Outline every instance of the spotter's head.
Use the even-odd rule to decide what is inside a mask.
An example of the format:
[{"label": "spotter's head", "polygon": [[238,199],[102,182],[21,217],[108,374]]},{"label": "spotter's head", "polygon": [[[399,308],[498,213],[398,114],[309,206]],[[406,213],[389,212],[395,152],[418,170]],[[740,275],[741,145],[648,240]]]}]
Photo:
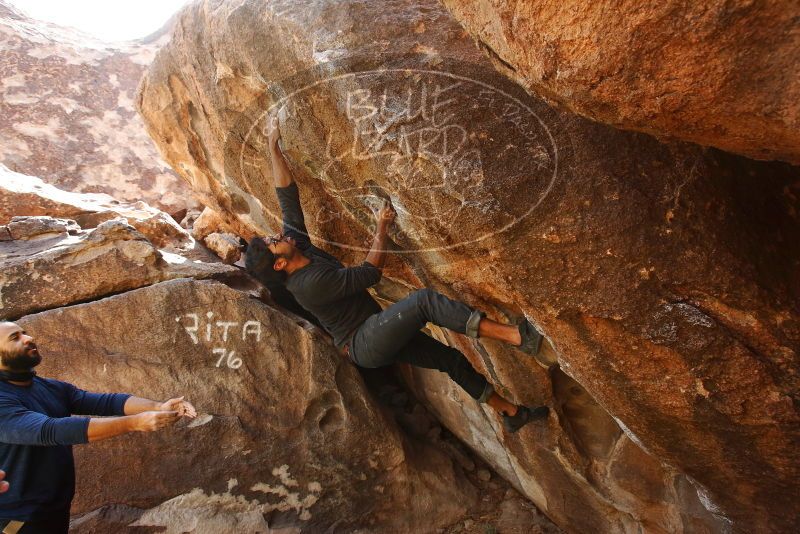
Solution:
[{"label": "spotter's head", "polygon": [[27,371],[39,365],[42,359],[37,347],[32,337],[25,332],[18,324],[8,321],[0,322],[0,364],[4,369],[14,371]]}]

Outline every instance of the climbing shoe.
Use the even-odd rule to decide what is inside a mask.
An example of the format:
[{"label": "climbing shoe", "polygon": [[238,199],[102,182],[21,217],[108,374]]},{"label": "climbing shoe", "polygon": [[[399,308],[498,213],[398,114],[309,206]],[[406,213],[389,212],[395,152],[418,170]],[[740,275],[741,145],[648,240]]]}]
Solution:
[{"label": "climbing shoe", "polygon": [[533,356],[538,364],[545,369],[549,370],[554,364],[546,359],[541,353],[541,348],[543,336],[529,321],[525,320],[518,327],[522,342],[518,349]]},{"label": "climbing shoe", "polygon": [[529,321],[525,320],[518,327],[522,342],[519,349],[526,353],[536,356],[539,352],[541,347],[543,336]]},{"label": "climbing shoe", "polygon": [[530,421],[547,418],[550,409],[546,406],[540,406],[534,409],[530,409],[524,406],[520,406],[514,416],[510,416],[504,413],[502,414],[503,424],[506,431],[513,434]]}]

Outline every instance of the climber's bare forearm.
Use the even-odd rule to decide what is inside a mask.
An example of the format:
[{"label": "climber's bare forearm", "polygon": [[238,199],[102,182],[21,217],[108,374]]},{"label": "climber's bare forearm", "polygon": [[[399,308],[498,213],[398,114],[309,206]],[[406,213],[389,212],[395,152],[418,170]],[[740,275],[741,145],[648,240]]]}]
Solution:
[{"label": "climber's bare forearm", "polygon": [[372,246],[365,260],[379,269],[382,269],[386,260],[386,246],[388,239],[388,225],[379,224],[376,234],[373,240]]},{"label": "climber's bare forearm", "polygon": [[274,181],[276,187],[286,187],[295,182],[291,171],[283,155],[278,142],[276,141],[270,144],[270,151],[272,163],[272,170]]}]

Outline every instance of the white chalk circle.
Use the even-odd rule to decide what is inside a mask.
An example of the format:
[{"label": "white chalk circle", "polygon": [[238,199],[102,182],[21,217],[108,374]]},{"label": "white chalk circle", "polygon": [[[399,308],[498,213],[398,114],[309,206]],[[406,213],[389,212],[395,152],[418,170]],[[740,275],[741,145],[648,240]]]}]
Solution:
[{"label": "white chalk circle", "polygon": [[[263,146],[267,120],[276,109],[281,110],[282,124],[291,116],[314,117],[302,112],[311,108],[309,102],[323,99],[328,108],[343,116],[352,129],[345,132],[329,132],[325,137],[324,155],[314,161],[315,175],[327,193],[355,211],[376,208],[382,198],[389,197],[397,212],[397,225],[402,233],[394,239],[407,247],[400,253],[441,251],[480,241],[510,229],[536,209],[549,194],[558,175],[558,148],[549,127],[528,104],[508,92],[470,77],[439,70],[385,68],[346,73],[319,79],[294,90],[263,110],[244,133],[238,153],[238,172],[246,173],[247,157],[263,157],[262,153],[252,153],[253,146]],[[348,187],[347,169],[366,168],[381,173],[380,183]],[[464,235],[464,225],[481,217],[492,230],[480,235]],[[306,219],[316,218],[322,223],[351,213],[306,210]],[[370,248],[336,242],[311,233],[312,240],[354,250],[366,251]],[[418,247],[419,242],[435,242],[438,246]],[[280,213],[267,213],[280,224]]]}]

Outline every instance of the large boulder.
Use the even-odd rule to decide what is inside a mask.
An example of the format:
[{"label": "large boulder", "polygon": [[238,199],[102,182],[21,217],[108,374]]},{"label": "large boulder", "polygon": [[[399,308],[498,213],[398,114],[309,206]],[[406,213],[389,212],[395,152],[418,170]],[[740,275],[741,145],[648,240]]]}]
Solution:
[{"label": "large boulder", "polygon": [[714,0],[699,2],[641,0],[630,2],[607,0],[586,3],[527,0],[509,2],[494,0],[441,0],[474,37],[498,69],[541,98],[592,119],[621,128],[690,141],[759,159],[775,159],[800,164],[800,34],[797,30],[800,7],[797,3]]},{"label": "large boulder", "polygon": [[[510,374],[520,365],[508,351],[498,353],[490,348],[488,352],[494,360],[502,355],[507,363],[496,370],[483,363],[481,351],[460,340],[449,339],[484,372],[495,375],[497,383],[514,388],[517,395],[531,404],[545,398],[557,412],[557,420],[546,425],[533,425],[522,430],[523,439],[505,434],[492,410],[477,404],[442,373],[404,365],[402,369],[404,377],[418,398],[423,399],[444,425],[490,463],[497,472],[549,513],[551,518],[570,532],[675,532],[698,533],[725,532],[730,528],[724,519],[717,517],[704,506],[702,490],[693,480],[645,451],[624,432],[616,421],[574,380],[559,370],[528,384]],[[531,393],[517,393],[527,387]]]},{"label": "large boulder", "polygon": [[399,211],[394,239],[399,251],[385,273],[408,287],[430,286],[482,308],[497,320],[516,321],[528,316],[549,337],[548,353],[561,364],[559,372],[548,376],[530,358],[487,341],[474,344],[453,338],[502,393],[520,403],[552,405],[555,413],[547,423],[501,438],[494,415],[473,421],[479,409],[450,394],[430,396],[438,413],[559,525],[568,530],[690,532],[735,529],[754,531],[789,531],[800,523],[800,504],[796,499],[800,469],[797,354],[800,350],[798,170],[785,164],[765,164],[686,144],[663,144],[643,134],[620,131],[552,108],[498,74],[445,9],[435,2],[319,1],[298,2],[233,0],[196,3],[184,9],[171,41],[158,54],[141,85],[138,101],[148,129],[168,162],[190,182],[202,199],[242,236],[277,230],[278,215],[263,124],[269,110],[279,108],[283,123],[283,146],[297,177],[312,238],[348,262],[362,261],[370,240],[371,208],[379,197],[390,198]]},{"label": "large boulder", "polygon": [[68,219],[60,219],[49,217],[13,217],[7,224],[0,226],[0,241],[26,240],[39,239],[66,234],[75,235],[79,233],[81,229],[75,221]]},{"label": "large boulder", "polygon": [[44,217],[16,217],[8,225],[0,226],[0,236],[5,233],[6,239],[0,238],[0,315],[4,319],[12,319],[34,312],[94,299],[175,278],[192,277],[202,278],[235,274],[238,269],[223,264],[189,260],[179,255],[160,251],[138,231],[123,220],[116,219],[104,222],[90,230],[81,230],[74,221]]},{"label": "large boulder", "polygon": [[140,201],[133,203],[121,202],[104,193],[78,193],[65,191],[44,182],[40,178],[13,172],[0,163],[0,224],[5,224],[15,216],[45,216],[74,219],[83,229],[95,227],[102,222],[116,218],[124,218],[158,247],[176,250],[189,247],[193,244],[190,235],[169,215]]},{"label": "large boulder", "polygon": [[134,93],[144,70],[169,34],[166,29],[142,40],[119,43],[102,42],[77,30],[30,18],[6,1],[2,0],[0,6],[0,162],[17,172],[40,177],[46,182],[68,191],[106,193],[121,201],[134,202],[141,200],[173,215],[195,204],[186,185],[160,158],[133,105]]},{"label": "large boulder", "polygon": [[208,236],[214,233],[232,233],[232,229],[225,223],[222,217],[211,209],[206,207],[191,224],[191,235],[198,240],[203,240]]},{"label": "large boulder", "polygon": [[72,508],[76,532],[107,532],[132,523],[131,532],[154,526],[169,533],[270,532],[431,532],[456,522],[478,498],[477,492],[443,453],[424,444],[410,445],[393,422],[370,397],[356,369],[342,359],[326,339],[297,320],[217,281],[176,280],[157,284],[101,300],[27,316],[19,321],[35,338],[44,358],[40,372],[94,391],[125,391],[157,400],[185,394],[200,413],[195,421],[155,434],[130,435],[75,448],[78,491]]},{"label": "large boulder", "polygon": [[215,232],[206,236],[203,241],[206,246],[218,256],[219,256],[224,263],[229,264],[234,264],[240,260],[241,252],[241,245],[237,236],[231,234],[219,233]]}]

